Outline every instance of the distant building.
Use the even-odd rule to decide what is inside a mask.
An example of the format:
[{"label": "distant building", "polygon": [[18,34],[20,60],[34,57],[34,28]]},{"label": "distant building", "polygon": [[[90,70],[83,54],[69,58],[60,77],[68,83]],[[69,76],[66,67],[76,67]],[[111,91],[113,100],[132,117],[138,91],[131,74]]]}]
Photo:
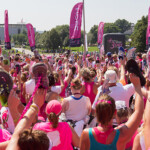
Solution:
[{"label": "distant building", "polygon": [[131,23],[131,28],[123,33],[126,35],[131,35],[134,31],[134,27],[135,27],[134,23]]},{"label": "distant building", "polygon": [[[20,23],[16,24],[9,24],[9,35],[12,36],[16,34],[19,34],[23,32],[24,31],[28,32],[27,31],[26,24],[24,23]],[[0,24],[0,41],[3,42],[4,40],[4,24]],[[34,28],[35,33],[36,32],[36,28]]]}]

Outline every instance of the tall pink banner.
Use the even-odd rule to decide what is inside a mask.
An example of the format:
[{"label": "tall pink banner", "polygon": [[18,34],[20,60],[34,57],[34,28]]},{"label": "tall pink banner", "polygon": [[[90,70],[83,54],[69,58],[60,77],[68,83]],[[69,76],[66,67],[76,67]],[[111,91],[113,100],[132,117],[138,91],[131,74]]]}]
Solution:
[{"label": "tall pink banner", "polygon": [[4,22],[5,22],[4,27],[4,31],[5,45],[5,49],[11,49],[11,46],[9,36],[9,32],[8,19],[8,10],[5,10],[5,14],[3,15],[5,15],[4,19],[5,18]]},{"label": "tall pink banner", "polygon": [[103,38],[104,24],[103,22],[100,22],[98,29],[98,36],[97,41],[99,47],[102,43]]},{"label": "tall pink banner", "polygon": [[70,29],[69,33],[70,45],[72,47],[76,47],[81,46],[81,31],[82,17],[82,13],[83,3],[81,2],[79,3],[77,3],[73,8],[71,13],[70,22]]},{"label": "tall pink banner", "polygon": [[[150,45],[150,8],[149,6],[148,19],[148,28],[147,26],[148,30],[147,28],[146,40],[146,44],[147,44],[149,49]],[[147,43],[147,42],[148,42],[149,43]]]},{"label": "tall pink banner", "polygon": [[149,27],[147,27],[146,38],[146,45],[148,45],[148,39],[149,31]]},{"label": "tall pink banner", "polygon": [[30,24],[26,24],[28,36],[28,38],[31,50],[32,52],[35,48],[35,36],[34,29],[32,25],[33,24],[28,23]]}]

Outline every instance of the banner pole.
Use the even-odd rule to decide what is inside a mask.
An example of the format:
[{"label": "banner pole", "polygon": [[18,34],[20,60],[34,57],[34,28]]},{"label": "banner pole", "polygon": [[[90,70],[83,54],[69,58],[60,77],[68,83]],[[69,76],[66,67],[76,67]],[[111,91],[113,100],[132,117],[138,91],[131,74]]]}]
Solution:
[{"label": "banner pole", "polygon": [[85,37],[86,39],[85,35],[86,37],[85,24],[85,5],[84,0],[83,1],[83,19],[84,31],[84,56],[86,53],[86,42]]}]

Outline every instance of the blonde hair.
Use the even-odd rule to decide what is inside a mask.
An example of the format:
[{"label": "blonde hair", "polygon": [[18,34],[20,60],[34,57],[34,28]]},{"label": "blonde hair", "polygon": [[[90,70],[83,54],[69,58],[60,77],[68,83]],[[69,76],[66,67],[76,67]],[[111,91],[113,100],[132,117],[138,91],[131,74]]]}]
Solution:
[{"label": "blonde hair", "polygon": [[87,68],[82,68],[81,71],[82,76],[85,81],[88,82],[91,80],[91,74],[89,69]]},{"label": "blonde hair", "polygon": [[29,64],[28,64],[24,66],[23,69],[25,71],[29,71]]},{"label": "blonde hair", "polygon": [[53,75],[56,83],[57,82],[59,81],[59,76],[57,72],[53,72]]},{"label": "blonde hair", "polygon": [[111,70],[115,71],[118,76],[118,69],[114,66],[109,66],[107,70]]},{"label": "blonde hair", "polygon": [[90,74],[91,78],[94,78],[96,75],[97,74],[95,69],[93,68],[89,68],[90,70]]},{"label": "blonde hair", "polygon": [[142,59],[146,59],[147,55],[146,54],[142,54]]},{"label": "blonde hair", "polygon": [[82,85],[80,80],[78,79],[73,79],[71,83],[73,88],[76,90],[78,90],[82,88]]}]

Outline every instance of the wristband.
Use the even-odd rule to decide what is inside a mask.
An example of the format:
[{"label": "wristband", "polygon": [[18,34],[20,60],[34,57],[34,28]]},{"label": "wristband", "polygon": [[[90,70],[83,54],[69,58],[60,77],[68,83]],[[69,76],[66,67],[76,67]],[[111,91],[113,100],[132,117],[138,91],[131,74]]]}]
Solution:
[{"label": "wristband", "polygon": [[33,104],[29,107],[32,108],[34,108],[38,113],[39,110],[39,106],[35,104]]}]

